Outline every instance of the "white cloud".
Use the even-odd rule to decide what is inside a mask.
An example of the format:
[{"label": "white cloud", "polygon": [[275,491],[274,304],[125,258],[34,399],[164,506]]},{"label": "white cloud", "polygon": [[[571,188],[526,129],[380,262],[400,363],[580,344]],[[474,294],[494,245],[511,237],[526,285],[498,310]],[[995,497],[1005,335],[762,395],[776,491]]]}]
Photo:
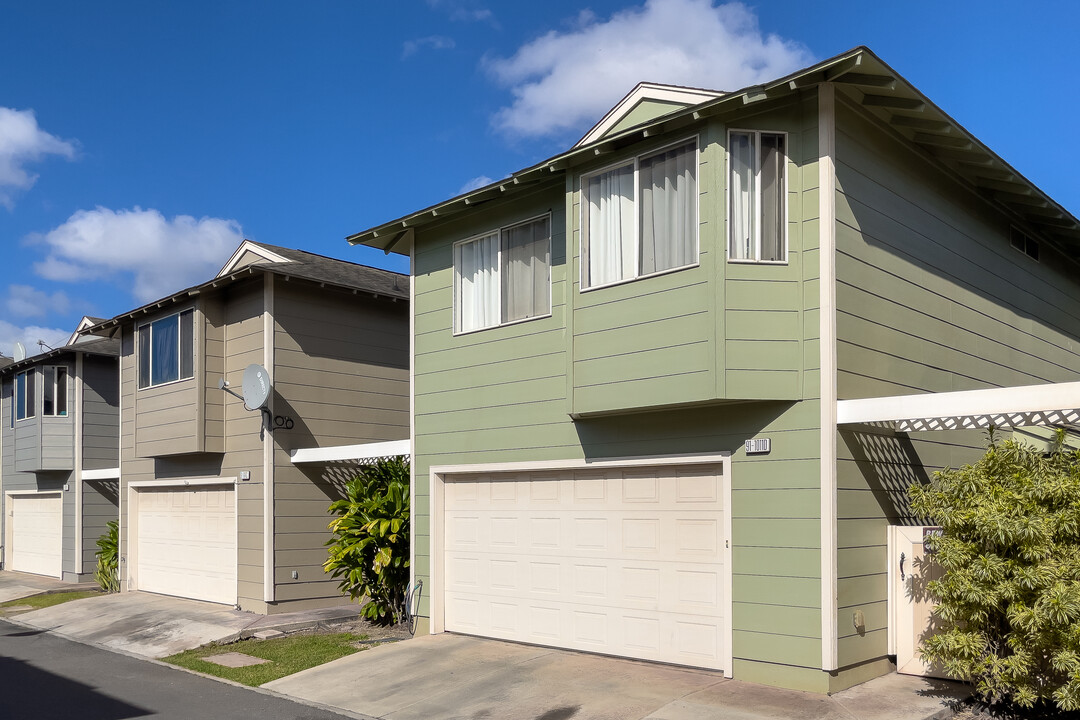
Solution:
[{"label": "white cloud", "polygon": [[34,266],[37,273],[50,280],[75,282],[97,279],[132,278],[131,292],[138,301],[147,302],[208,279],[220,268],[243,239],[241,227],[237,220],[179,215],[170,220],[154,209],[113,210],[97,206],[94,210],[80,210],[70,217],[65,223],[34,240],[48,247],[49,255]]},{"label": "white cloud", "polygon": [[27,285],[11,285],[8,289],[8,297],[4,304],[8,312],[19,317],[42,317],[53,312],[61,314],[67,313],[71,305],[70,299],[64,292],[58,291],[50,294]]},{"label": "white cloud", "polygon": [[484,64],[497,82],[509,88],[514,98],[512,105],[502,108],[493,118],[494,127],[515,136],[544,136],[584,130],[597,121],[640,81],[655,82],[730,91],[780,77],[814,61],[806,48],[796,42],[761,33],[755,13],[740,3],[713,5],[712,0],[649,0],[642,6],[621,10],[605,21],[586,11],[579,15],[572,28],[564,32],[551,31],[519,48],[512,57],[488,59]]},{"label": "white cloud", "polygon": [[409,57],[425,47],[435,50],[454,49],[456,45],[452,38],[438,35],[434,35],[405,41],[403,45],[402,57],[405,58]]},{"label": "white cloud", "polygon": [[10,209],[15,205],[12,190],[26,190],[36,182],[38,176],[29,172],[24,165],[39,160],[48,155],[58,155],[71,160],[75,155],[75,145],[69,141],[62,140],[40,128],[32,110],[21,111],[0,106],[0,204]]},{"label": "white cloud", "polygon": [[0,318],[0,353],[8,357],[13,357],[15,342],[22,342],[25,348],[27,356],[32,356],[44,352],[48,349],[39,347],[38,340],[43,340],[49,347],[56,348],[64,345],[74,329],[67,330],[37,326],[18,326]]},{"label": "white cloud", "polygon": [[467,193],[490,184],[495,180],[485,175],[480,175],[469,180],[459,189],[458,194],[462,194]]}]

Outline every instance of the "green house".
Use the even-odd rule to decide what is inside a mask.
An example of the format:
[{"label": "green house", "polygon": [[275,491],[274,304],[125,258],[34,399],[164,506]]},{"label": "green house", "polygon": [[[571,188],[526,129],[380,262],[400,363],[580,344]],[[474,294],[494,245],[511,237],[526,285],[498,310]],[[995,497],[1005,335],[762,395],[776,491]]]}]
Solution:
[{"label": "green house", "polygon": [[424,582],[418,607],[425,632],[447,631],[706,668],[749,681],[831,693],[890,671],[888,526],[920,524],[906,505],[906,486],[977,456],[985,442],[984,426],[1051,424],[1054,410],[1076,409],[1080,362],[1080,223],[864,47],[772,82],[728,93],[642,83],[568,151],[485,187],[351,236],[350,241],[410,256],[412,281],[412,405],[415,579]]}]

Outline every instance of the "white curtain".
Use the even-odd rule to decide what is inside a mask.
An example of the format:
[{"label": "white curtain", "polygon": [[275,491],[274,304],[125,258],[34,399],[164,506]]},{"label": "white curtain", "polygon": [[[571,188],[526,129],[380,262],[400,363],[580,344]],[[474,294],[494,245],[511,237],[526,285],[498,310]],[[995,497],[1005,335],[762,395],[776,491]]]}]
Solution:
[{"label": "white curtain", "polygon": [[639,164],[641,234],[640,257],[640,274],[648,274],[691,264],[697,261],[697,223],[696,142],[643,159]]},{"label": "white curtain", "polygon": [[502,291],[502,321],[507,322],[544,315],[550,313],[550,223],[547,217],[503,230]]},{"label": "white curtain", "polygon": [[587,269],[586,285],[593,286],[609,283],[632,277],[634,273],[634,167],[630,164],[589,178],[586,189],[588,218],[586,232],[585,262]]},{"label": "white curtain", "polygon": [[760,174],[761,196],[761,254],[759,259],[765,261],[786,261],[786,249],[784,241],[784,233],[786,221],[785,213],[784,178],[785,163],[783,135],[762,133],[761,138],[761,170]]},{"label": "white curtain", "polygon": [[732,133],[730,137],[730,197],[731,211],[729,215],[730,229],[729,257],[733,259],[754,259],[756,253],[755,222],[757,214],[756,167],[753,135],[746,133]]},{"label": "white curtain", "polygon": [[458,289],[456,295],[457,303],[457,331],[468,331],[499,324],[498,249],[498,233],[493,234],[467,243],[460,244],[455,247]]}]

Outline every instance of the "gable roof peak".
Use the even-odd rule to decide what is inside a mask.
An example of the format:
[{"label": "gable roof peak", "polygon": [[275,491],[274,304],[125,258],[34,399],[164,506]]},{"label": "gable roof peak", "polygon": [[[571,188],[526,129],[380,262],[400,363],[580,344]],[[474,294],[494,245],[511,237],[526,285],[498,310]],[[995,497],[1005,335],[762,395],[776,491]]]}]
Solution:
[{"label": "gable roof peak", "polygon": [[[679,110],[724,96],[725,92],[701,88],[648,82],[640,82],[572,147],[576,148],[591,143],[601,138],[622,122],[637,108],[644,102],[650,101],[672,106],[671,112]],[[660,111],[647,118],[642,118],[642,122],[649,122],[666,112]]]}]

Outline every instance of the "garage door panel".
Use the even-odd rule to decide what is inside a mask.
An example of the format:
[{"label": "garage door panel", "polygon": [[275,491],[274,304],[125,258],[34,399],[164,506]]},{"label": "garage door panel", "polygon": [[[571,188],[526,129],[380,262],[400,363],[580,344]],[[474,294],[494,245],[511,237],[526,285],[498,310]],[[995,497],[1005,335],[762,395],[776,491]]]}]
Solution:
[{"label": "garage door panel", "polygon": [[237,592],[237,542],[235,506],[235,491],[230,487],[209,487],[194,489],[146,490],[138,492],[138,568],[137,583],[140,590],[235,605]]},{"label": "garage door panel", "polygon": [[452,631],[719,669],[722,655],[724,525],[719,467],[672,469],[639,468],[571,473],[520,473],[447,481],[444,487],[445,628]]},{"label": "garage door panel", "polygon": [[10,496],[12,532],[11,570],[56,577],[62,576],[62,494],[57,494]]}]

